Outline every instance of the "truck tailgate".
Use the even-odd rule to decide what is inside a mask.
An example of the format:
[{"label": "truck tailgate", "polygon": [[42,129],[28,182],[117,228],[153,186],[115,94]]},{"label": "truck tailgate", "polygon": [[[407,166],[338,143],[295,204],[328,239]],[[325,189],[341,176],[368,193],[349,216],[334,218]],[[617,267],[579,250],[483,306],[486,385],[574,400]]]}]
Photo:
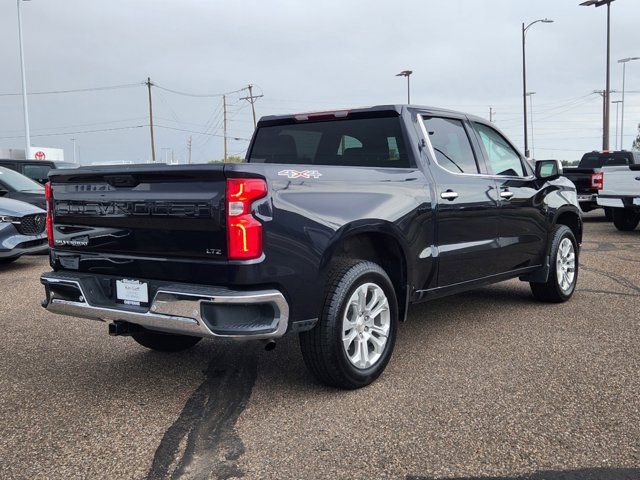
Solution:
[{"label": "truck tailgate", "polygon": [[640,170],[640,165],[635,166],[627,166],[605,167],[602,169],[603,177],[603,188],[600,192],[600,195],[627,196],[640,196]]},{"label": "truck tailgate", "polygon": [[51,174],[53,200],[54,248],[63,251],[79,251],[86,254],[101,253],[135,257],[190,258],[224,259],[226,255],[226,235],[223,224],[225,188],[224,165],[191,166],[141,165],[139,166],[86,168]]}]

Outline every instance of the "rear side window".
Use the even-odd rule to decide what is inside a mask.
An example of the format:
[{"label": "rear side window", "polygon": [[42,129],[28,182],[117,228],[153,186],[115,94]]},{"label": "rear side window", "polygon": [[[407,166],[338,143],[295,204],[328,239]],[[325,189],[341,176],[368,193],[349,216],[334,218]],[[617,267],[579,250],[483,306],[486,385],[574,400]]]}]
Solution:
[{"label": "rear side window", "polygon": [[333,165],[374,167],[407,168],[411,166],[401,127],[400,119],[396,117],[378,118],[350,119],[259,127],[249,157],[249,162],[258,163]]},{"label": "rear side window", "polygon": [[438,163],[442,167],[454,173],[459,173],[476,174],[480,172],[468,137],[465,128],[460,120],[434,117],[426,118],[423,120]]},{"label": "rear side window", "polygon": [[477,132],[486,153],[489,164],[494,175],[513,176],[525,176],[525,170],[519,155],[509,144],[505,138],[495,130],[488,126],[476,122],[474,126]]},{"label": "rear side window", "polygon": [[51,167],[47,165],[25,164],[23,167],[23,174],[28,177],[41,183],[45,183],[48,178],[47,176],[51,168]]}]

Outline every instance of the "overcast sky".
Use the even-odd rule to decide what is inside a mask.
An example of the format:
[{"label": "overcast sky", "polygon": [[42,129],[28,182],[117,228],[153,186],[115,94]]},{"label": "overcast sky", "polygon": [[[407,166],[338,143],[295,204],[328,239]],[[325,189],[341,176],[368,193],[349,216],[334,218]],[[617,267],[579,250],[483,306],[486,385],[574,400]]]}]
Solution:
[{"label": "overcast sky", "polygon": [[[412,103],[451,108],[489,117],[489,106],[494,107],[496,124],[522,149],[521,23],[547,17],[556,23],[533,25],[527,36],[528,89],[537,93],[533,96],[535,157],[575,160],[585,151],[601,148],[601,98],[591,91],[605,87],[606,8],[580,7],[577,0],[494,0],[342,1],[84,0],[33,0],[22,3],[28,92],[38,92],[140,84],[120,89],[29,96],[29,109],[33,146],[65,148],[67,160],[72,158],[71,138],[76,138],[82,164],[115,161],[148,161],[150,156],[147,93],[142,83],[148,75],[157,85],[185,93],[210,94],[233,91],[251,83],[265,96],[256,101],[257,115],[406,102],[406,83],[394,75],[404,69],[412,69]],[[222,129],[220,97],[191,97],[154,88],[153,97],[157,157],[162,160],[168,155],[185,162],[188,137],[193,135],[193,162],[222,158]],[[20,92],[20,79],[16,0],[0,1],[0,147],[23,148],[23,123],[21,97],[3,95]],[[617,59],[640,55],[640,0],[616,0],[612,5],[612,89],[621,91],[622,71]],[[229,94],[229,134],[242,140],[229,139],[229,152],[243,155],[252,132],[251,111],[243,92]],[[640,118],[640,92],[626,96],[625,147],[629,149]],[[627,64],[627,90],[640,91],[640,61]],[[612,106],[611,147],[615,147],[615,105]]]}]

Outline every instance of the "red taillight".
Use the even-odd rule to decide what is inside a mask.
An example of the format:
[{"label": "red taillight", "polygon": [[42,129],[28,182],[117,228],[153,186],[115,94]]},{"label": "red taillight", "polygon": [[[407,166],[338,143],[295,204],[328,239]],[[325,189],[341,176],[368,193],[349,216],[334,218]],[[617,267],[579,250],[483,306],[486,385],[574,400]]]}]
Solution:
[{"label": "red taillight", "polygon": [[228,258],[244,260],[258,258],[262,255],[262,224],[251,214],[252,202],[267,195],[267,186],[265,181],[261,179],[247,179],[235,178],[227,180],[226,206],[228,241]]},{"label": "red taillight", "polygon": [[52,217],[53,207],[53,197],[52,190],[50,182],[45,183],[46,214],[46,230],[48,241],[49,246],[52,247],[54,246],[53,233],[53,221]]},{"label": "red taillight", "polygon": [[591,187],[597,190],[603,190],[604,174],[605,173],[599,172],[597,173],[592,174],[591,181]]}]

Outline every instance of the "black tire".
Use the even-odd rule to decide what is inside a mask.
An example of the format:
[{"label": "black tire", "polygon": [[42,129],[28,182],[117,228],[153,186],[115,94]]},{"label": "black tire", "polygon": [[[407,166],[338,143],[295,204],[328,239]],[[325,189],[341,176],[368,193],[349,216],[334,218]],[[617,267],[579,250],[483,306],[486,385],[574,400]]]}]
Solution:
[{"label": "black tire", "polygon": [[[397,301],[393,284],[384,270],[378,265],[369,261],[346,259],[337,259],[332,265],[328,274],[323,307],[318,324],[312,330],[300,333],[300,343],[303,356],[307,368],[320,382],[333,387],[348,389],[355,389],[363,387],[371,383],[380,376],[388,363],[393,350],[397,333],[398,315]],[[358,368],[351,363],[343,346],[343,316],[349,300],[359,287],[366,283],[373,283],[383,291],[388,301],[390,318],[387,339],[380,356],[374,364],[367,368]]]},{"label": "black tire", "polygon": [[613,222],[616,228],[621,231],[633,231],[637,227],[640,222],[640,213],[639,213],[621,208],[614,208],[613,211]]},{"label": "black tire", "polygon": [[[567,301],[574,293],[578,278],[579,266],[579,252],[577,242],[573,233],[570,228],[564,225],[557,225],[553,232],[549,254],[550,260],[550,271],[546,283],[537,283],[531,282],[530,285],[533,295],[538,301],[553,303],[559,303]],[[559,285],[557,270],[558,253],[560,245],[564,239],[569,239],[573,246],[574,254],[574,277],[569,288],[564,289]]]},{"label": "black tire", "polygon": [[177,334],[172,334],[146,330],[144,331],[132,333],[131,336],[137,343],[147,348],[154,350],[166,352],[175,352],[184,350],[192,347],[202,339],[201,337],[190,336]]},{"label": "black tire", "polygon": [[613,208],[609,207],[604,207],[604,209],[605,217],[608,222],[612,222],[613,220]]},{"label": "black tire", "polygon": [[9,264],[17,260],[20,257],[14,257],[10,258],[0,258],[0,264]]}]

